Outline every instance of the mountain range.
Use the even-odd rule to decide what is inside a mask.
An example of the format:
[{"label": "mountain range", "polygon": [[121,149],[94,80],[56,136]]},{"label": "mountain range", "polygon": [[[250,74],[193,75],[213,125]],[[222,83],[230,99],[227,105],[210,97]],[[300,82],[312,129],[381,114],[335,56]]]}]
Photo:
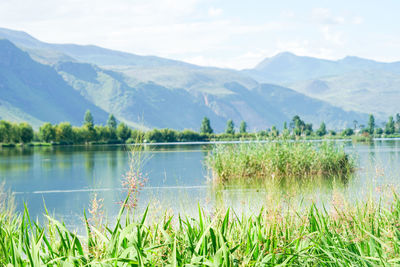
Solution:
[{"label": "mountain range", "polygon": [[285,52],[272,57],[265,59],[252,69],[242,71],[259,82],[267,82],[289,87],[301,93],[314,98],[322,100],[347,110],[351,110],[363,113],[371,113],[375,115],[381,120],[387,120],[388,116],[400,113],[400,108],[398,103],[400,103],[400,62],[387,63],[351,56],[335,61],[301,56],[297,56],[291,53]]},{"label": "mountain range", "polygon": [[237,126],[244,119],[251,130],[265,129],[275,125],[281,128],[284,121],[290,121],[295,114],[317,126],[324,120],[330,128],[339,129],[353,125],[353,121],[365,122],[369,113],[376,113],[381,120],[396,112],[396,102],[400,95],[395,88],[400,80],[400,63],[384,63],[353,57],[349,57],[336,61],[297,56],[286,52],[263,61],[254,68],[242,71],[210,67],[203,67],[179,61],[152,56],[141,56],[90,45],[54,44],[42,42],[23,32],[0,28],[0,103],[0,118],[18,121],[28,121],[37,127],[41,123],[47,121],[54,123],[69,121],[76,125],[81,124],[85,110],[90,109],[97,123],[104,124],[109,113],[113,113],[117,118],[133,127],[191,129],[198,130],[203,116],[209,117],[216,132],[224,131],[227,119],[232,119]]}]

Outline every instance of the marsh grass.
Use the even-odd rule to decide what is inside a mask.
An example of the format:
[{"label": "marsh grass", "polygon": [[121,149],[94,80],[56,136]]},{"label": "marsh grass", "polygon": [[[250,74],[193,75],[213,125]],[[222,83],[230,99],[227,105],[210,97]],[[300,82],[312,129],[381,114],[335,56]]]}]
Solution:
[{"label": "marsh grass", "polygon": [[295,206],[275,206],[265,207],[250,215],[238,214],[230,209],[208,212],[199,207],[197,217],[175,216],[166,213],[158,222],[148,223],[148,210],[138,217],[127,216],[123,220],[123,215],[126,211],[126,205],[122,205],[114,227],[103,225],[105,231],[86,225],[86,237],[80,236],[66,228],[64,224],[47,215],[47,223],[41,225],[31,219],[26,208],[21,217],[15,214],[8,218],[0,215],[0,265],[27,266],[180,266],[274,266],[278,265],[311,266],[389,266],[400,264],[400,199],[393,193],[393,201],[387,204],[383,201],[369,200],[350,205],[338,197],[330,208],[321,207],[311,204],[300,210]]},{"label": "marsh grass", "polygon": [[367,134],[365,135],[360,135],[352,136],[351,140],[353,141],[351,142],[358,143],[372,143],[373,141],[373,136],[371,136]]},{"label": "marsh grass", "polygon": [[345,153],[343,148],[338,146],[331,142],[314,143],[308,142],[301,142],[279,141],[280,142],[256,143],[246,143],[230,145],[216,145],[209,155],[206,158],[206,164],[212,171],[212,180],[219,182],[225,182],[237,180],[272,179],[280,179],[289,177],[300,179],[307,177],[320,176],[345,176],[353,172],[355,168],[355,163],[353,159]]}]

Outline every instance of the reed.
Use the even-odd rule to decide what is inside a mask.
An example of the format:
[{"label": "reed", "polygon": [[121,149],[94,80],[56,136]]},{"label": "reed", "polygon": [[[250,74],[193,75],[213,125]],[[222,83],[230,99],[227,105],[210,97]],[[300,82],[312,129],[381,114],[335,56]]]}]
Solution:
[{"label": "reed", "polygon": [[212,177],[214,181],[222,182],[251,179],[272,179],[289,177],[301,179],[305,177],[320,176],[338,176],[350,174],[355,169],[355,161],[345,153],[343,149],[331,142],[315,143],[282,141],[280,142],[256,143],[243,143],[232,145],[216,145],[209,155],[206,158],[206,164],[212,171]]},{"label": "reed", "polygon": [[223,212],[208,213],[199,207],[198,218],[165,215],[158,223],[147,224],[148,209],[142,216],[134,218],[128,216],[122,220],[126,207],[122,205],[114,227],[105,226],[105,231],[87,225],[87,232],[85,238],[66,228],[64,224],[47,215],[48,223],[41,225],[31,219],[27,210],[20,216],[0,216],[0,266],[8,266],[85,266],[200,266],[274,266],[278,265],[313,266],[391,266],[400,264],[400,200],[394,193],[393,201],[387,205],[371,200],[351,205],[337,203],[329,209],[312,204],[304,209],[266,207],[253,215],[239,215],[229,209]]},{"label": "reed", "polygon": [[358,136],[359,135],[355,136],[352,136],[352,142],[357,143],[357,142],[364,143],[369,143],[373,142],[373,136],[367,135],[362,135]]}]

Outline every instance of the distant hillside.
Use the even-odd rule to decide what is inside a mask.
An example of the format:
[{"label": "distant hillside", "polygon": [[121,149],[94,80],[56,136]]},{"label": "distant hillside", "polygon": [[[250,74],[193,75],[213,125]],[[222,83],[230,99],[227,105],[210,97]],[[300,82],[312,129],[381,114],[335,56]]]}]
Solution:
[{"label": "distant hillside", "polygon": [[341,75],[328,77],[317,80],[300,81],[291,85],[297,91],[316,98],[323,99],[331,103],[336,103],[340,107],[366,113],[374,113],[379,119],[386,120],[389,115],[393,115],[400,112],[400,75],[391,72],[375,70],[367,70],[365,71],[357,71],[346,73]]},{"label": "distant hillside", "polygon": [[260,82],[268,82],[288,85],[294,82],[315,79],[323,77],[327,77],[340,75],[351,72],[358,71],[376,70],[398,74],[400,74],[400,62],[388,63],[384,63],[366,59],[350,56],[336,61],[296,55],[288,52],[284,52],[270,58],[267,58],[258,64],[255,68],[242,71]]},{"label": "distant hillside", "polygon": [[78,61],[90,63],[98,65],[126,65],[133,66],[137,65],[144,66],[154,66],[177,65],[190,65],[190,64],[178,61],[152,56],[141,56],[123,52],[107,49],[93,45],[60,44],[52,44],[39,41],[30,35],[24,32],[0,28],[0,38],[8,39],[14,43],[27,49],[31,53],[39,59],[53,61],[58,58],[59,60],[74,59]]},{"label": "distant hillside", "polygon": [[242,71],[260,82],[271,82],[289,87],[299,92],[311,97],[326,101],[345,110],[351,110],[364,113],[373,113],[377,115],[379,119],[386,120],[389,115],[393,115],[400,112],[400,108],[398,104],[400,100],[400,62],[386,63],[355,57],[346,57],[340,60],[334,61],[308,57],[297,56],[290,53],[281,53],[274,57],[265,59],[253,69]]},{"label": "distant hillside", "polygon": [[[316,125],[325,120],[331,128],[342,128],[351,124],[354,119],[362,121],[367,116],[351,112],[347,112],[321,101],[307,97],[290,89],[279,86],[264,84],[257,85],[250,90],[238,82],[229,82],[213,87],[214,91],[206,88],[192,88],[188,90],[177,88],[168,88],[152,82],[142,83],[129,83],[131,77],[124,74],[104,69],[84,63],[61,62],[55,67],[67,82],[88,99],[100,107],[132,123],[138,123],[142,122],[148,127],[170,127],[179,129],[188,128],[198,130],[201,119],[205,116],[210,118],[214,128],[219,132],[224,130],[227,119],[233,119],[237,126],[242,119],[247,122],[250,129],[257,130],[264,129],[273,125],[281,127],[284,121],[290,121],[293,116],[297,114]],[[198,82],[193,85],[202,84]]]},{"label": "distant hillside", "polygon": [[41,122],[47,121],[55,123],[62,121],[69,121],[74,124],[81,124],[84,114],[87,109],[91,110],[97,122],[103,123],[107,118],[107,113],[90,102],[83,97],[64,81],[62,77],[51,67],[46,65],[41,64],[31,59],[27,53],[22,51],[9,41],[2,39],[0,43],[0,111],[3,110],[0,114],[0,118],[18,120],[16,121],[27,120],[36,125]]},{"label": "distant hillside", "polygon": [[[218,132],[223,131],[227,120],[232,118],[237,126],[242,119],[247,122],[250,130],[266,129],[274,125],[281,127],[284,121],[289,121],[296,114],[318,126],[324,119],[329,127],[337,129],[352,125],[354,119],[361,121],[367,119],[365,114],[348,112],[322,101],[311,98],[284,87],[260,83],[243,72],[233,70],[207,67],[201,67],[178,61],[149,56],[140,56],[93,46],[68,45],[44,43],[24,33],[0,28],[0,37],[8,38],[34,58],[38,66],[44,66],[53,73],[47,77],[52,85],[56,76],[64,91],[75,89],[75,96],[87,102],[78,105],[86,110],[89,103],[93,106],[89,109],[104,112],[114,113],[118,119],[136,127],[167,127],[180,129],[187,128],[198,130],[203,116],[210,117],[213,128]],[[22,110],[27,114],[44,121],[43,114],[32,115],[31,111]],[[30,91],[30,84],[23,88],[18,85],[15,91]],[[65,105],[69,102],[57,103],[58,108],[69,110]],[[61,113],[54,111],[52,115],[59,118]],[[104,116],[94,114],[97,119],[102,120]],[[49,86],[43,81],[43,91]],[[35,73],[36,65],[31,72]],[[46,66],[37,62],[48,64]]]}]

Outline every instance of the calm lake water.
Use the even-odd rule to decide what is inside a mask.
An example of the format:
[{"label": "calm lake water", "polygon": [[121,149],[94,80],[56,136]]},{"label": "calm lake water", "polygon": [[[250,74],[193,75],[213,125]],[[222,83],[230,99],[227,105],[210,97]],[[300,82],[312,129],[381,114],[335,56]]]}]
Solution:
[{"label": "calm lake water", "polygon": [[[50,147],[6,148],[0,149],[0,181],[15,194],[18,210],[22,210],[25,201],[32,216],[40,218],[44,211],[44,202],[49,212],[73,226],[81,221],[83,210],[88,208],[94,193],[104,200],[104,206],[108,217],[112,218],[119,210],[119,202],[125,197],[120,180],[129,168],[129,149],[124,146],[75,146],[73,147]],[[204,165],[204,158],[213,146],[196,144],[192,145],[163,145],[147,146],[143,154],[146,159],[142,169],[148,180],[139,195],[139,210],[149,205],[163,211],[170,208],[173,212],[188,213],[195,213],[199,202],[203,206],[212,208],[222,203],[244,209],[256,208],[268,202],[268,190],[261,187],[248,187],[244,188],[232,187],[215,189],[207,179],[209,174]],[[347,195],[348,199],[357,199],[369,193],[378,195],[387,190],[397,189],[400,184],[400,140],[379,140],[369,144],[353,144],[349,142],[336,142],[344,147],[357,160],[359,169],[347,182],[335,183],[330,181],[318,183],[314,183],[301,193],[302,197],[322,202],[331,200],[333,194],[337,191]],[[285,195],[285,188],[282,188],[283,195],[291,198],[290,192]]]}]

